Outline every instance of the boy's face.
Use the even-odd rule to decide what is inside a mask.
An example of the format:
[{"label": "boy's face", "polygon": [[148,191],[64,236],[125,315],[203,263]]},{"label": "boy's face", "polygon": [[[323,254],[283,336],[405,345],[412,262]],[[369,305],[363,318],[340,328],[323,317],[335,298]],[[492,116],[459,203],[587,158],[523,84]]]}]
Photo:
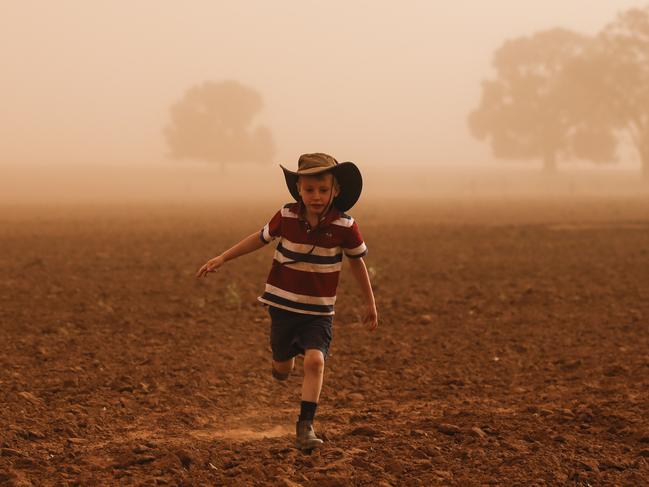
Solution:
[{"label": "boy's face", "polygon": [[333,180],[333,176],[330,172],[325,174],[316,176],[300,176],[297,183],[299,193],[303,201],[308,212],[313,215],[319,215],[326,207],[339,193],[338,188],[334,187]]}]

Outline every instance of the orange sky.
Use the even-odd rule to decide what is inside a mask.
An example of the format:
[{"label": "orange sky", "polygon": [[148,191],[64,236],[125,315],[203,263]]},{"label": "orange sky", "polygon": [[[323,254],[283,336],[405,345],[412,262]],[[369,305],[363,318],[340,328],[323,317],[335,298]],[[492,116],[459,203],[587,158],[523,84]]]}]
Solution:
[{"label": "orange sky", "polygon": [[92,2],[72,0],[51,1],[4,1],[0,21],[0,56],[2,60],[0,132],[0,164],[156,164],[167,162],[161,130],[168,117],[168,108],[189,86],[207,80],[236,79],[259,90],[265,99],[265,109],[259,120],[271,126],[278,146],[277,161],[293,161],[301,152],[326,151],[340,158],[379,164],[397,160],[404,163],[477,164],[489,160],[489,147],[470,138],[466,124],[467,113],[477,105],[481,79],[489,75],[490,55],[506,39],[558,26],[593,34],[621,10],[644,4],[636,0],[479,0],[382,2],[366,1],[251,1],[229,2],[203,1],[135,1]]}]

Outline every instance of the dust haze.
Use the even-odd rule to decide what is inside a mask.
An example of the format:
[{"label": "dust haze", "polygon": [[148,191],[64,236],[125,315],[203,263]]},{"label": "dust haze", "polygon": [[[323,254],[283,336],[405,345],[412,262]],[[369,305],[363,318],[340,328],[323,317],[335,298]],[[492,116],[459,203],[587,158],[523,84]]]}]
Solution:
[{"label": "dust haze", "polygon": [[[0,23],[0,484],[5,485],[649,485],[649,4],[635,0],[409,0],[404,2],[287,0],[85,1],[3,0]],[[360,166],[364,183],[361,197],[351,210],[370,252],[361,260],[372,280],[354,278],[346,258],[336,301],[335,332],[318,409],[317,430],[326,445],[311,455],[292,448],[304,360],[283,384],[272,381],[268,311],[257,300],[284,237],[223,266],[206,280],[195,278],[201,265],[260,229],[290,198],[279,164],[295,168],[300,153],[325,152]],[[380,327],[369,335],[361,320],[370,303],[368,286],[375,297]],[[314,245],[294,267],[330,261]],[[253,249],[250,238],[229,255]],[[320,242],[311,231],[304,242]]]},{"label": "dust haze", "polygon": [[[342,160],[353,160],[362,168],[366,183],[363,201],[434,197],[501,198],[536,195],[640,194],[645,191],[637,176],[641,162],[632,146],[621,144],[614,162],[598,164],[576,160],[560,166],[558,175],[542,175],[542,159],[496,160],[489,142],[473,137],[467,119],[480,105],[483,81],[495,78],[494,54],[504,42],[554,28],[568,29],[592,37],[621,12],[643,4],[633,0],[519,2],[504,0],[486,3],[466,1],[448,3],[417,1],[396,5],[365,2],[191,2],[182,6],[169,2],[108,3],[102,5],[70,0],[57,5],[31,1],[6,4],[0,24],[0,54],[4,61],[0,123],[0,204],[47,203],[174,202],[271,199],[278,202],[288,199],[277,164],[294,165],[302,152],[325,151]],[[192,150],[179,151],[165,137],[173,123],[172,111],[193,88],[230,79],[255,92],[261,102],[250,115],[250,136],[239,147],[252,147],[252,140],[263,139],[264,151],[250,151],[246,161],[231,154],[226,162],[209,153],[201,161]]]}]

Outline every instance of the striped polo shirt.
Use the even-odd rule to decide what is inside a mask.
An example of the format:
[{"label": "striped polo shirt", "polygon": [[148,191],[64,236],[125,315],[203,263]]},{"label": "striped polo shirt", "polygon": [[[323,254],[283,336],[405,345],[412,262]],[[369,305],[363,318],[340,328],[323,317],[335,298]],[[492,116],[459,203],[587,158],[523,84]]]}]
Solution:
[{"label": "striped polo shirt", "polygon": [[367,254],[367,249],[358,228],[357,224],[351,216],[332,208],[316,228],[312,228],[303,216],[302,203],[290,203],[279,210],[260,232],[260,239],[265,243],[279,239],[263,295],[258,298],[262,303],[299,313],[315,315],[333,315],[337,286],[342,265],[343,254],[350,258],[359,258]]}]

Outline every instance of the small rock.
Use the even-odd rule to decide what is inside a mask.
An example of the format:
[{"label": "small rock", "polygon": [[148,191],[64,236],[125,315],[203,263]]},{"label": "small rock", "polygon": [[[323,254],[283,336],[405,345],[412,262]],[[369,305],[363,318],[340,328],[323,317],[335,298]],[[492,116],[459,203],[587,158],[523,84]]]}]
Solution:
[{"label": "small rock", "polygon": [[356,402],[360,402],[364,400],[364,398],[363,394],[359,393],[351,393],[347,396],[349,400]]},{"label": "small rock", "polygon": [[437,426],[437,430],[442,433],[449,435],[454,435],[460,432],[461,431],[460,427],[457,426],[452,424],[446,423],[441,423]]}]

